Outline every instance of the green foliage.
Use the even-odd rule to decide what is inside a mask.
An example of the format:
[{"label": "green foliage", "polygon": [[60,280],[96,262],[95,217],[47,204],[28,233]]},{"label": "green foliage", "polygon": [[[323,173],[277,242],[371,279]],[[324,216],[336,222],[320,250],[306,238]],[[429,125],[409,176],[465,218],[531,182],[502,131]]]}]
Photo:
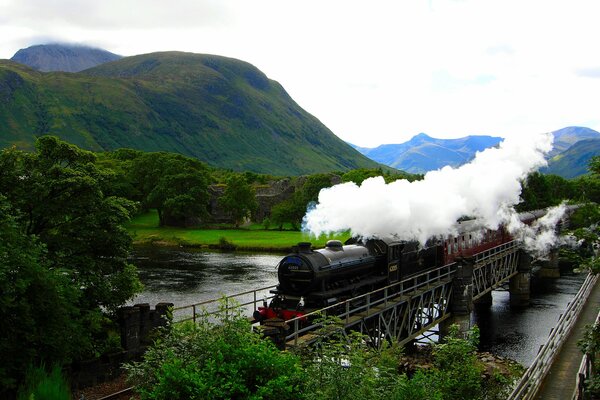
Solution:
[{"label": "green foliage", "polygon": [[419,180],[423,178],[423,175],[405,173],[401,171],[394,172],[384,171],[380,168],[374,169],[361,168],[349,171],[342,175],[342,182],[353,182],[360,186],[365,179],[373,177],[383,176],[386,183],[390,183],[396,180],[402,179],[406,179],[409,181]]},{"label": "green foliage", "polygon": [[50,267],[65,269],[76,286],[82,288],[81,308],[85,310],[97,310],[100,306],[112,310],[133,296],[140,288],[135,269],[125,261],[132,241],[122,225],[128,219],[135,208],[132,202],[122,198],[104,195],[101,184],[104,172],[95,165],[95,155],[50,136],[38,138],[36,153],[26,153],[11,148],[0,153],[0,165],[3,172],[0,176],[0,194],[4,194],[12,205],[19,213],[18,221],[28,235],[37,235],[47,248]]},{"label": "green foliage", "polygon": [[311,203],[317,201],[319,192],[324,188],[332,186],[332,180],[333,176],[330,174],[316,174],[306,177],[301,185],[294,193],[291,199],[286,200],[274,206],[271,211],[271,220],[281,228],[285,222],[291,223],[294,229],[299,230],[304,216]]},{"label": "green foliage", "polygon": [[554,175],[545,175],[536,171],[529,174],[525,180],[521,185],[522,189],[521,194],[522,202],[516,207],[518,211],[525,211],[545,208],[558,205],[565,199],[572,199],[575,194],[572,182],[568,181],[560,176]]},{"label": "green foliage", "polygon": [[75,306],[80,294],[72,285],[68,277],[62,270],[49,268],[45,248],[35,237],[25,234],[14,218],[15,212],[8,204],[5,198],[0,195],[0,321],[0,359],[11,361],[0,363],[0,393],[0,397],[4,390],[14,390],[18,382],[22,380],[27,366],[33,363],[46,362],[50,364],[66,362],[80,355],[91,347],[79,318],[79,311]]},{"label": "green foliage", "polygon": [[262,225],[266,231],[267,230],[270,228],[271,224],[271,220],[267,217],[268,218],[264,218],[262,222]]},{"label": "green foliage", "polygon": [[219,248],[223,250],[232,251],[236,249],[237,247],[236,245],[228,240],[224,237],[220,237],[219,240]]},{"label": "green foliage", "polygon": [[[144,209],[154,208],[158,210],[160,225],[171,225],[178,226],[185,225],[188,219],[201,219],[207,217],[207,207],[209,198],[208,189],[209,176],[206,166],[200,161],[176,154],[160,152],[161,153],[142,153],[131,160],[128,177],[139,196],[136,200],[140,201]],[[123,154],[116,154],[117,158]]]},{"label": "green foliage", "polygon": [[297,399],[302,375],[297,358],[288,353],[282,353],[269,341],[252,332],[249,322],[238,313],[222,310],[214,319],[204,316],[198,324],[188,323],[174,325],[145,353],[143,361],[130,364],[126,367],[130,377],[142,399]]},{"label": "green foliage", "polygon": [[592,325],[586,325],[583,336],[577,343],[580,350],[590,358],[592,364],[591,375],[585,382],[587,392],[594,398],[600,395],[600,377],[598,373],[600,369],[598,358],[600,351],[600,324],[594,324]]},{"label": "green foliage", "polygon": [[592,157],[589,163],[589,169],[592,173],[596,175],[600,175],[600,156],[596,156]]},{"label": "green foliage", "polygon": [[39,367],[34,367],[30,366],[27,371],[25,383],[19,390],[17,400],[71,400],[71,395],[68,383],[63,376],[59,365],[54,365],[48,374],[43,366]]},{"label": "green foliage", "polygon": [[441,393],[441,399],[477,399],[482,397],[482,386],[481,374],[483,371],[483,366],[479,365],[476,356],[476,352],[479,339],[479,331],[476,327],[471,330],[467,339],[459,338],[458,325],[453,325],[450,330],[449,335],[445,338],[443,343],[438,344],[434,346],[434,353],[436,369],[432,373],[431,379],[438,384],[438,389]]},{"label": "green foliage", "polygon": [[9,61],[0,61],[0,86],[12,88],[11,96],[0,102],[0,148],[16,144],[32,150],[35,136],[51,132],[80,147],[96,151],[105,151],[126,147],[149,151],[170,151],[197,158],[216,166],[242,171],[246,170],[283,175],[296,175],[360,167],[374,167],[376,163],[359,154],[337,137],[325,126],[295,103],[280,85],[268,79],[264,74],[248,63],[224,57],[186,53],[166,52],[130,57],[80,73],[64,74],[34,72]]},{"label": "green foliage", "polygon": [[9,388],[22,378],[26,364],[34,362],[63,363],[97,355],[107,348],[108,330],[112,323],[104,314],[112,312],[141,289],[135,268],[125,261],[132,241],[123,226],[135,208],[133,203],[122,198],[104,195],[103,187],[106,183],[106,171],[96,165],[96,156],[48,135],[38,139],[35,153],[26,153],[13,148],[0,151],[0,220],[2,241],[0,239],[0,312],[2,337],[9,339],[0,341],[0,354],[12,361],[0,369],[0,378]]},{"label": "green foliage", "polygon": [[[580,207],[570,216],[569,220],[571,228],[575,229],[586,228],[600,223],[600,207],[595,203],[586,203]],[[592,238],[586,237],[578,237],[581,238],[590,240]]]},{"label": "green foliage", "polygon": [[400,375],[396,372],[398,352],[398,347],[386,348],[379,353],[367,344],[366,337],[358,333],[346,334],[343,330],[343,325],[337,318],[327,318],[322,321],[323,327],[319,333],[319,337],[315,346],[304,354],[303,361],[305,379],[303,393],[306,400],[333,399],[383,399],[390,395],[398,385],[406,382],[406,377]]},{"label": "green foliage", "polygon": [[227,185],[223,194],[219,199],[219,203],[233,218],[235,222],[235,226],[239,227],[240,223],[246,218],[250,218],[258,207],[255,190],[248,184],[245,177],[238,174],[233,174],[227,181]]}]

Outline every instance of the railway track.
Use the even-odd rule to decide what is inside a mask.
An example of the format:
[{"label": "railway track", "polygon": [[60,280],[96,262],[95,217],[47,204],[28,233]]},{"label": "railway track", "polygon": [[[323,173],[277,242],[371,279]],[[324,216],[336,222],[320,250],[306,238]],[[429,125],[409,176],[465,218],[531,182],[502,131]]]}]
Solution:
[{"label": "railway track", "polygon": [[134,387],[129,387],[118,391],[111,394],[106,395],[95,400],[114,400],[125,399],[129,399],[133,392]]}]

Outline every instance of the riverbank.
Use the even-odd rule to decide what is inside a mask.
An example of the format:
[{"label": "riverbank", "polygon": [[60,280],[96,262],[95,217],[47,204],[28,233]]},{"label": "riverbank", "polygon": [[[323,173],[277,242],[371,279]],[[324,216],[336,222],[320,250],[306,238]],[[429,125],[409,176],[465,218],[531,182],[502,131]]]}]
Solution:
[{"label": "riverbank", "polygon": [[159,227],[157,212],[153,210],[147,213],[136,216],[125,226],[133,240],[135,245],[176,246],[234,251],[283,252],[289,252],[291,248],[301,242],[311,242],[314,247],[324,247],[327,241],[333,239],[344,241],[350,237],[349,233],[316,237],[303,232],[286,229],[282,230],[274,229],[265,229],[259,223],[236,229],[226,226],[216,226],[211,229],[164,227]]}]

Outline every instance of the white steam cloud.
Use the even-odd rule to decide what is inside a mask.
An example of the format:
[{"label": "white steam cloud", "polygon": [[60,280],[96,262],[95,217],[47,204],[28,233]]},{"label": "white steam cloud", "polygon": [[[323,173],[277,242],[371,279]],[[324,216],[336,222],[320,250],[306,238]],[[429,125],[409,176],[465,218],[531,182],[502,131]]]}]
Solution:
[{"label": "white steam cloud", "polygon": [[[426,174],[423,180],[411,182],[400,180],[387,184],[382,177],[369,178],[359,186],[351,182],[321,190],[316,206],[308,211],[304,219],[304,229],[317,236],[324,233],[351,230],[353,235],[363,237],[396,237],[407,240],[416,239],[423,243],[429,238],[444,236],[455,232],[457,219],[464,216],[478,217],[482,226],[494,229],[504,222],[512,233],[520,237],[528,247],[542,251],[554,243],[553,230],[542,224],[555,223],[561,210],[551,213],[534,228],[521,224],[513,208],[520,200],[520,182],[529,173],[546,164],[544,155],[552,149],[553,136],[550,132],[537,135],[529,135],[516,139],[506,139],[496,148],[491,148],[477,154],[472,162],[457,168],[446,167]],[[544,234],[543,243],[537,244],[535,237]]]}]

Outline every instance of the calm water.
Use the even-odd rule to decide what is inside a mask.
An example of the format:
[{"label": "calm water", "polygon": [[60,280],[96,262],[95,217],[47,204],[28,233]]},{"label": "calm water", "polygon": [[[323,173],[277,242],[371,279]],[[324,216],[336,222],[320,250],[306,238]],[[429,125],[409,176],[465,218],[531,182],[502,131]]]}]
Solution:
[{"label": "calm water", "polygon": [[530,365],[536,356],[540,346],[545,343],[550,332],[577,292],[585,279],[585,275],[564,272],[560,279],[532,279],[531,303],[529,307],[519,310],[514,310],[509,307],[509,291],[493,291],[493,305],[487,309],[476,309],[472,315],[472,322],[477,324],[480,328],[481,334],[481,348],[495,354],[511,358],[526,366]]},{"label": "calm water", "polygon": [[276,266],[283,256],[271,254],[256,254],[222,253],[180,248],[166,248],[136,247],[131,260],[138,268],[140,278],[145,287],[143,292],[136,297],[131,303],[149,303],[153,306],[160,302],[172,302],[177,307],[201,302],[222,297],[222,296],[273,285],[277,283],[277,275]]},{"label": "calm water", "polygon": [[[232,294],[272,285],[277,283],[276,265],[284,255],[261,254],[219,253],[177,248],[165,248],[137,247],[132,260],[138,266],[140,277],[145,286],[144,292],[137,296],[131,303],[147,302],[153,305],[159,302],[167,301],[179,306],[187,305],[221,297],[225,294]],[[472,322],[480,326],[482,350],[514,359],[527,366],[532,362],[539,348],[546,340],[550,331],[566,308],[568,303],[577,292],[586,276],[567,273],[557,280],[532,279],[531,307],[521,310],[511,310],[509,306],[509,291],[493,291],[493,305],[487,309],[477,309],[472,315]]]}]

